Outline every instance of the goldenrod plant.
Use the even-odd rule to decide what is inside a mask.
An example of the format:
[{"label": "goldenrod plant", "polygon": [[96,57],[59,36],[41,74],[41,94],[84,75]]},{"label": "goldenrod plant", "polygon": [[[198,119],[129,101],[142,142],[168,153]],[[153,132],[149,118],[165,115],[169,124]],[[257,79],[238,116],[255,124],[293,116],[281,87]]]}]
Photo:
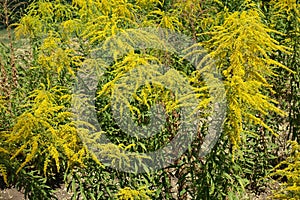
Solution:
[{"label": "goldenrod plant", "polygon": [[291,69],[294,73],[287,73],[281,70],[275,71],[279,75],[272,81],[277,82],[274,89],[278,93],[274,95],[281,103],[281,107],[288,111],[288,118],[278,119],[283,121],[277,125],[284,131],[284,132],[282,145],[287,152],[285,152],[286,158],[278,160],[282,161],[273,169],[273,176],[279,178],[280,187],[278,191],[274,191],[274,195],[269,198],[278,199],[299,199],[299,154],[299,95],[299,63],[300,37],[299,33],[300,17],[300,7],[298,1],[284,1],[274,0],[270,2],[270,24],[275,28],[284,34],[277,36],[277,40],[289,48],[291,53],[288,55],[280,53],[278,57],[280,61]]},{"label": "goldenrod plant", "polygon": [[[276,199],[290,199],[295,200],[300,198],[300,154],[299,149],[300,151],[300,145],[295,141],[290,141],[289,143],[291,146],[290,152],[288,154],[287,158],[276,166],[273,170],[272,174],[269,175],[273,176],[277,176],[282,183],[280,183],[280,189],[276,191],[274,191],[274,194],[269,198]],[[282,180],[285,179],[287,180]]]},{"label": "goldenrod plant", "polygon": [[[28,95],[29,103],[24,105],[28,109],[18,117],[12,131],[3,135],[7,138],[5,142],[9,144],[21,144],[21,146],[17,148],[10,159],[12,160],[21,154],[22,155],[26,156],[24,161],[17,170],[16,174],[27,164],[34,162],[34,159],[42,159],[43,165],[43,171],[44,175],[47,175],[47,171],[50,163],[54,162],[55,170],[60,171],[60,157],[66,156],[68,161],[68,166],[69,166],[77,162],[83,165],[83,158],[87,152],[86,148],[80,144],[80,140],[74,122],[71,122],[72,113],[65,110],[64,101],[68,101],[70,97],[67,93],[66,95],[64,88],[55,87],[53,88],[48,88],[44,85],[41,85],[41,88],[34,91],[29,97]],[[11,147],[12,150],[15,147]]]},{"label": "goldenrod plant", "polygon": [[144,199],[151,199],[151,193],[153,193],[153,191],[148,190],[144,188],[143,187],[136,190],[132,189],[128,187],[127,187],[120,189],[116,196],[117,196],[118,199],[123,200],[127,200]]},{"label": "goldenrod plant", "polygon": [[[273,9],[265,9],[265,1],[203,1],[202,0],[30,0],[25,15],[9,26],[14,29],[13,35],[17,43],[23,41],[22,46],[15,49],[24,50],[23,56],[16,56],[6,44],[0,46],[0,172],[6,187],[15,186],[24,192],[27,199],[55,199],[53,191],[64,183],[72,193],[72,199],[241,199],[241,197],[247,197],[247,190],[258,188],[259,180],[265,180],[264,177],[272,167],[268,165],[275,145],[271,139],[281,134],[268,119],[278,115],[287,120],[296,119],[297,113],[292,112],[297,107],[295,94],[289,110],[279,108],[280,99],[273,99],[273,92],[280,92],[272,84],[274,77],[282,77],[278,71],[295,75],[291,82],[297,86],[298,77],[296,75],[298,59],[297,29],[299,22],[298,2],[272,1]],[[156,158],[165,162],[170,162],[170,157],[175,156],[177,159],[155,171],[147,165],[142,165],[142,160],[150,160],[148,154],[168,145],[178,135],[182,124],[198,125],[193,133],[195,137],[188,147],[178,156],[180,149],[185,149],[179,145]],[[218,140],[207,155],[201,154],[206,136],[209,135],[213,103],[218,99],[213,97],[213,94],[226,100],[224,120],[215,128],[222,131]],[[292,22],[289,29],[294,31],[285,33],[281,24]],[[181,44],[178,35],[185,35],[191,42]],[[154,136],[150,130],[143,133],[144,127],[159,124],[151,127],[157,132]],[[156,114],[153,123],[151,112],[156,109],[164,112]],[[219,74],[220,85],[215,82],[217,78],[207,73]],[[104,135],[110,143],[98,143]],[[297,137],[297,129],[292,129],[294,139]],[[150,131],[149,137],[138,137]],[[275,13],[273,18],[268,21],[269,14]],[[285,16],[284,21],[276,16]],[[176,45],[169,47],[168,41]],[[179,54],[175,49],[182,48]],[[288,56],[293,55],[292,63]],[[191,118],[186,119],[183,112]]]},{"label": "goldenrod plant", "polygon": [[[288,124],[287,130],[288,132],[286,139],[296,140],[299,142],[299,113],[299,62],[300,36],[299,32],[300,22],[300,8],[299,4],[296,0],[292,1],[274,1],[276,0],[270,2],[271,11],[270,22],[271,26],[272,26],[284,34],[285,35],[278,35],[277,37],[280,42],[286,46],[290,48],[290,55],[283,54],[279,54],[278,58],[280,59],[282,63],[289,67],[294,73],[287,73],[286,71],[278,70],[279,76],[274,80],[277,82],[282,83],[275,86],[275,90],[277,90],[278,95],[274,96],[282,101],[281,106],[288,111],[289,118],[286,120]],[[280,95],[280,93],[284,93],[285,95]]]},{"label": "goldenrod plant", "polygon": [[251,123],[258,124],[275,134],[272,129],[259,118],[256,114],[266,115],[271,112],[275,112],[284,116],[284,112],[277,108],[274,104],[276,101],[269,98],[261,92],[264,88],[271,90],[271,85],[269,85],[266,78],[273,75],[273,67],[280,67],[289,70],[286,66],[270,58],[270,53],[277,51],[287,52],[287,48],[283,46],[278,45],[278,42],[271,38],[270,33],[277,32],[266,27],[262,22],[262,13],[254,9],[249,11],[235,12],[228,15],[222,25],[214,27],[214,31],[209,33],[213,36],[209,41],[205,41],[212,50],[211,54],[217,61],[218,68],[224,76],[229,107],[227,121],[225,125],[225,131],[228,132],[230,139],[235,148],[240,142],[241,133],[245,130],[245,123]]}]

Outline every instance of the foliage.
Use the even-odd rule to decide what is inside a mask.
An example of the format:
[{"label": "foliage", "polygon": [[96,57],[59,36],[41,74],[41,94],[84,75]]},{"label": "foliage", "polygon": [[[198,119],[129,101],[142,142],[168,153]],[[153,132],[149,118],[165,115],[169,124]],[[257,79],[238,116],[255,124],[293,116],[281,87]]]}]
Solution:
[{"label": "foliage", "polygon": [[31,1],[32,0],[13,0],[7,1],[9,0],[2,0],[0,4],[0,28],[3,26],[7,28],[9,25],[18,20],[25,14],[25,10],[28,5]]}]

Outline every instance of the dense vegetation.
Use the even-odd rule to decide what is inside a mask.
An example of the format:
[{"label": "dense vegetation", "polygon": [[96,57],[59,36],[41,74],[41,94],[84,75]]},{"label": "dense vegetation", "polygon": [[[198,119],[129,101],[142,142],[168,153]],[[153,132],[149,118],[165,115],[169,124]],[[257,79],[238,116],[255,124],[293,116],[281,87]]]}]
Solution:
[{"label": "dense vegetation", "polygon": [[300,96],[300,6],[297,0],[244,1],[186,0],[23,0],[7,1],[0,1],[0,20],[5,31],[0,37],[0,188],[16,187],[29,199],[56,199],[54,191],[64,184],[72,194],[72,199],[250,199],[266,193],[270,199],[300,199],[300,114],[299,110]]}]

